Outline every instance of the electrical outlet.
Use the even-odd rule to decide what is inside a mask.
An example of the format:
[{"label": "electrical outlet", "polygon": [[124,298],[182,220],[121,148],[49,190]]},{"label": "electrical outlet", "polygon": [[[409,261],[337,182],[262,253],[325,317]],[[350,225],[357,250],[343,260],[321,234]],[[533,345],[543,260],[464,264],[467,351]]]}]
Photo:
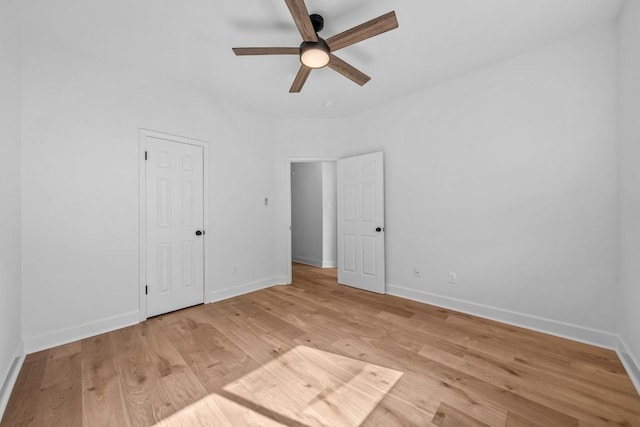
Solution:
[{"label": "electrical outlet", "polygon": [[448,283],[452,284],[456,284],[456,280],[457,276],[455,272],[449,272],[448,279]]},{"label": "electrical outlet", "polygon": [[414,277],[417,278],[422,278],[422,268],[417,266],[414,266]]}]

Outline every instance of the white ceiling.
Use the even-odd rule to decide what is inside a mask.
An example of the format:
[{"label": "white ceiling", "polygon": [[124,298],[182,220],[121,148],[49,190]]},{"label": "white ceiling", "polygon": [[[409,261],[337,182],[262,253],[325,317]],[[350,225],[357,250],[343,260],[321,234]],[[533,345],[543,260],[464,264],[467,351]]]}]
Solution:
[{"label": "white ceiling", "polygon": [[[524,51],[576,32],[583,28],[616,18],[622,0],[306,0],[310,13],[319,13],[325,17],[325,29],[319,34],[325,38],[392,10],[397,13],[400,28],[336,52],[338,56],[373,78],[367,85],[360,87],[328,68],[313,71],[301,94],[289,94],[288,90],[299,68],[298,58],[294,56],[236,57],[230,48],[257,46],[298,46],[301,41],[284,0],[136,0],[114,0],[107,2],[72,0],[49,2],[42,0],[30,0],[22,2],[22,17],[29,47],[25,50],[54,48],[129,69],[134,73],[160,73],[192,89],[206,91],[217,98],[280,117],[342,117],[489,65]],[[323,105],[330,100],[334,105],[329,109]]]}]

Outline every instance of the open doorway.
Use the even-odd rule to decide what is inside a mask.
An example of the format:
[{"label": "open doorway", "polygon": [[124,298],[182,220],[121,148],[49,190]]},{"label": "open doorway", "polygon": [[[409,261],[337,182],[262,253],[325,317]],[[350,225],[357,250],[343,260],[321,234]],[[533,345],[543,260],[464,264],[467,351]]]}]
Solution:
[{"label": "open doorway", "polygon": [[[286,240],[288,275],[286,283],[292,283],[292,261],[295,255],[297,262],[318,266],[313,268],[322,270],[324,266],[337,265],[337,283],[377,293],[386,293],[385,265],[384,182],[384,152],[376,152],[341,159],[297,159],[288,161],[288,189],[289,233]],[[314,216],[326,209],[336,211],[335,230],[322,233],[321,225],[316,227],[315,235],[334,239],[337,243],[337,251],[330,245],[322,245],[322,238],[316,237],[315,254],[294,253],[292,246],[294,233],[305,228],[296,222],[294,232],[292,188],[295,189],[298,172],[294,166],[299,163],[319,163],[329,163],[335,172],[324,176],[333,178],[333,186],[326,183],[323,187],[321,178],[316,178],[315,190],[308,188],[301,192],[303,198],[315,195],[320,198],[324,189],[335,189],[334,203],[328,198],[322,201],[306,202],[302,206],[311,207]],[[325,253],[333,250],[338,262],[325,262]]]},{"label": "open doorway", "polygon": [[336,161],[290,161],[291,229],[291,262],[308,266],[325,269],[337,269],[337,206]]}]

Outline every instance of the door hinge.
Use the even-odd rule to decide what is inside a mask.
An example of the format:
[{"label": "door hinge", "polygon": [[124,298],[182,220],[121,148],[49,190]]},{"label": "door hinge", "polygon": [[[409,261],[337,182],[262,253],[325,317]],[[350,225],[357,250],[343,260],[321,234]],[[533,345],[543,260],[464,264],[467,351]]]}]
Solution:
[{"label": "door hinge", "polygon": [[145,162],[148,158],[148,154],[146,150],[145,153]]},{"label": "door hinge", "polygon": [[145,286],[145,295],[149,294],[148,293],[148,286]]}]

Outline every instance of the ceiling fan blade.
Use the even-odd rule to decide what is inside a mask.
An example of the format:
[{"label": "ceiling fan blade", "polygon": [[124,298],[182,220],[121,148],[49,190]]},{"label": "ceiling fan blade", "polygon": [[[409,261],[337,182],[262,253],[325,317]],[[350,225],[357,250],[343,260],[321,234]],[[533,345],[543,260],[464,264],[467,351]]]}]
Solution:
[{"label": "ceiling fan blade", "polygon": [[378,35],[391,30],[398,28],[398,23],[396,15],[394,11],[393,11],[386,14],[338,34],[326,40],[332,52],[333,52],[356,43]]},{"label": "ceiling fan blade", "polygon": [[305,42],[317,42],[318,39],[312,23],[306,6],[303,0],[285,0],[295,23],[302,37]]},{"label": "ceiling fan blade", "polygon": [[238,56],[253,55],[299,55],[300,51],[299,47],[248,47],[244,48],[233,48],[233,52]]},{"label": "ceiling fan blade", "polygon": [[290,89],[289,93],[299,93],[301,90],[312,70],[311,68],[304,66],[306,65],[301,65],[298,73]]},{"label": "ceiling fan blade", "polygon": [[332,54],[328,66],[339,73],[348,78],[354,82],[362,86],[368,82],[371,78],[354,67]]}]

